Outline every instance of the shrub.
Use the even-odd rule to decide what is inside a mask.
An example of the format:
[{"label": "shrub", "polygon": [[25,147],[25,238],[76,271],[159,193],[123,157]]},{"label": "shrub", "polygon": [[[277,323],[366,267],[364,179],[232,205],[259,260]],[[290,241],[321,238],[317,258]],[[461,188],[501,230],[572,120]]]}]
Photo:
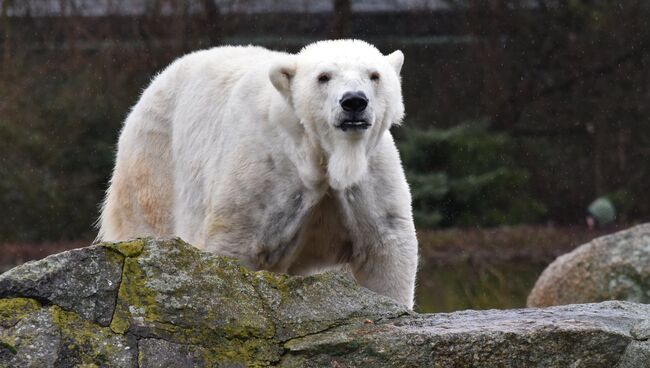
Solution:
[{"label": "shrub", "polygon": [[408,179],[412,189],[414,213],[417,225],[424,227],[447,226],[494,226],[538,221],[545,212],[545,207],[531,195],[528,187],[530,175],[527,171],[516,164],[516,145],[508,135],[488,133],[483,123],[461,125],[447,130],[433,129],[425,131],[405,130],[403,139],[399,144]]}]

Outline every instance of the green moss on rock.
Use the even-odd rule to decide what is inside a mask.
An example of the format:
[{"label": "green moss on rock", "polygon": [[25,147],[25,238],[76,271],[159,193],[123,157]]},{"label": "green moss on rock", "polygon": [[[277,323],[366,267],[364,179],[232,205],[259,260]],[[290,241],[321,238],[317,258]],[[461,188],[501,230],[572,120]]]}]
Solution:
[{"label": "green moss on rock", "polygon": [[136,257],[141,254],[144,248],[146,239],[136,239],[131,241],[126,242],[112,243],[103,243],[100,245],[109,249],[114,250],[120,253],[126,257]]},{"label": "green moss on rock", "polygon": [[153,366],[162,367],[263,367],[274,366],[280,359],[283,351],[278,344],[262,339],[253,339],[245,341],[232,341],[223,345],[217,345],[205,346],[189,344],[181,344],[155,338],[144,338],[139,341],[139,363],[141,367],[149,367]]},{"label": "green moss on rock", "polygon": [[14,268],[0,275],[0,298],[30,298],[60,306],[64,309],[74,311],[85,318],[98,323],[103,326],[109,326],[117,293],[121,275],[124,256],[117,252],[98,246],[86,247],[53,255],[38,261],[29,262]]},{"label": "green moss on rock", "polygon": [[0,326],[8,328],[13,326],[28,315],[38,310],[41,306],[39,302],[33,299],[25,298],[9,298],[7,299],[0,299]]},{"label": "green moss on rock", "polygon": [[15,346],[7,342],[0,340],[0,349],[4,349],[9,351],[12,354],[17,354],[17,350]]},{"label": "green moss on rock", "polygon": [[46,307],[40,307],[27,314],[11,328],[0,328],[0,367],[55,367],[104,366],[119,367],[132,367],[135,359],[135,344],[129,344],[129,338],[125,336],[114,334],[109,328],[103,327],[73,312],[64,310],[58,306],[54,305]]},{"label": "green moss on rock", "polygon": [[65,311],[55,305],[50,308],[52,319],[52,324],[60,331],[61,341],[61,348],[63,355],[68,357],[68,362],[73,362],[79,366],[104,366],[106,362],[111,362],[115,366],[126,366],[135,359],[134,352],[129,352],[130,348],[125,336],[115,334],[108,328],[99,326],[80,317],[76,313]]},{"label": "green moss on rock", "polygon": [[[646,334],[627,332],[650,318],[650,306],[617,302],[536,310],[462,312],[436,315],[410,314],[391,300],[359,287],[347,276],[332,273],[303,277],[248,271],[232,260],[200,251],[179,240],[140,239],[132,242],[100,245],[60,254],[41,262],[35,262],[0,277],[0,329],[0,367],[54,366],[95,367],[114,366],[123,367],[144,366],[245,366],[256,367],[279,366],[295,367],[346,366],[520,366],[537,365],[565,367],[578,362],[591,367],[614,367],[620,361],[633,362],[625,366],[641,366],[646,363],[644,345],[627,352],[626,347],[645,338]],[[48,300],[46,307],[35,300]],[[33,293],[33,298],[26,298],[24,293]]]},{"label": "green moss on rock", "polygon": [[241,338],[269,338],[274,336],[274,326],[269,317],[265,315],[263,302],[248,280],[248,271],[236,263],[226,259],[201,252],[197,249],[177,239],[161,241],[153,241],[146,239],[141,255],[126,258],[123,267],[122,280],[118,294],[118,300],[110,328],[117,333],[124,333],[128,331],[143,331],[147,334],[158,335],[178,342],[185,343]]},{"label": "green moss on rock", "polygon": [[153,308],[155,305],[155,293],[146,287],[145,282],[146,278],[138,264],[136,259],[130,258],[126,258],[124,262],[123,268],[121,285],[118,291],[118,299],[110,327],[116,333],[124,333],[128,331],[130,318],[135,318],[142,319],[146,316],[151,319],[157,320]]}]

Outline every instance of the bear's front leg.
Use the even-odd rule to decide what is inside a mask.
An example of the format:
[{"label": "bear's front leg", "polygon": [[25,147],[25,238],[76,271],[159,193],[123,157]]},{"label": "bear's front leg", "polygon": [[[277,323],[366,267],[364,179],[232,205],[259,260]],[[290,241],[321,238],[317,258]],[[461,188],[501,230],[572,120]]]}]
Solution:
[{"label": "bear's front leg", "polygon": [[362,184],[339,192],[338,196],[345,213],[345,222],[353,240],[353,247],[350,264],[355,277],[362,286],[393,299],[411,309],[413,306],[418,254],[418,246],[410,208],[410,197],[407,193],[391,193],[392,195],[382,197],[370,186],[364,188]]}]

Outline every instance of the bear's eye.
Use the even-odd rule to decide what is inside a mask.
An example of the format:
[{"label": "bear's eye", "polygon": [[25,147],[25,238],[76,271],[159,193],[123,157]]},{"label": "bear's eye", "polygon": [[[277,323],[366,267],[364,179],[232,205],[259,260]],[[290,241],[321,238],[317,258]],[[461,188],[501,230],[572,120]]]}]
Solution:
[{"label": "bear's eye", "polygon": [[318,82],[321,83],[327,83],[329,80],[330,82],[331,77],[328,73],[320,73],[318,77]]},{"label": "bear's eye", "polygon": [[370,79],[373,81],[378,81],[380,78],[380,76],[378,72],[372,72],[370,75]]}]

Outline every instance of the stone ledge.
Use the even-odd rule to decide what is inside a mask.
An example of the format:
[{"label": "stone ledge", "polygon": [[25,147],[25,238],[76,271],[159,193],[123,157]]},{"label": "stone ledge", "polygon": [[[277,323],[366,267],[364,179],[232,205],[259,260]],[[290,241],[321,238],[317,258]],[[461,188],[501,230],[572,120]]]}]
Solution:
[{"label": "stone ledge", "polygon": [[282,366],[286,367],[355,366],[375,367],[412,366],[452,367],[481,366],[522,367],[644,367],[650,355],[649,334],[650,306],[627,302],[609,302],[537,309],[468,311],[445,314],[414,314],[386,298],[359,287],[345,275],[329,273],[306,277],[292,277],[265,272],[249,272],[230,259],[202,252],[178,239],[156,239],[146,238],[123,243],[107,243],[57,254],[40,261],[27,263],[0,275],[0,367],[47,367],[83,365],[109,367]]}]

